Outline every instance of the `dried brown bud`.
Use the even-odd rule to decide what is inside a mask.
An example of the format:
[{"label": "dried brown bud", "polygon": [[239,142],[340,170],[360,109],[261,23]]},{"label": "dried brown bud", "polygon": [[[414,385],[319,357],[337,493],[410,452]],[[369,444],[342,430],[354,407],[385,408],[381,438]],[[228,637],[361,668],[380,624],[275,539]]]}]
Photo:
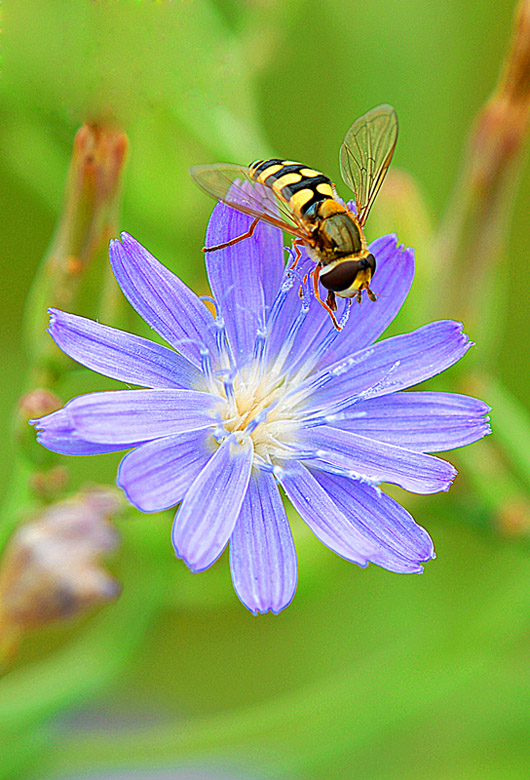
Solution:
[{"label": "dried brown bud", "polygon": [[503,181],[499,182],[498,178],[511,174],[507,166],[519,156],[527,132],[530,113],[530,0],[523,0],[516,12],[512,42],[505,64],[494,93],[484,107],[478,118],[474,135],[471,140],[474,181],[475,186],[481,189],[486,197],[494,197],[500,189]]},{"label": "dried brown bud", "polygon": [[434,310],[464,320],[475,336],[491,348],[497,337],[495,314],[496,289],[500,279],[509,273],[508,264],[504,260],[506,233],[521,166],[522,154],[530,120],[530,0],[522,0],[516,11],[512,39],[504,65],[493,93],[478,115],[471,132],[459,181],[443,222],[435,248],[436,266],[439,273],[432,286],[432,305]]},{"label": "dried brown bud", "polygon": [[101,556],[115,549],[118,543],[117,531],[107,521],[122,505],[122,500],[118,492],[108,488],[99,488],[83,492],[72,498],[52,505],[35,520],[19,527],[7,545],[0,567],[0,633],[12,637],[27,630],[66,618],[90,606],[117,598],[121,587],[100,565]]},{"label": "dried brown bud", "polygon": [[[42,261],[27,306],[27,340],[34,366],[30,381],[32,385],[52,386],[70,363],[60,354],[46,332],[47,308],[75,309],[83,292],[83,282],[88,268],[95,269],[96,276],[91,277],[91,285],[97,279],[102,281],[108,274],[107,256],[109,239],[116,235],[117,231],[123,173],[127,156],[128,140],[124,133],[109,126],[86,124],[78,130],[75,137],[62,212],[50,247]],[[89,299],[95,299],[92,292]]]}]

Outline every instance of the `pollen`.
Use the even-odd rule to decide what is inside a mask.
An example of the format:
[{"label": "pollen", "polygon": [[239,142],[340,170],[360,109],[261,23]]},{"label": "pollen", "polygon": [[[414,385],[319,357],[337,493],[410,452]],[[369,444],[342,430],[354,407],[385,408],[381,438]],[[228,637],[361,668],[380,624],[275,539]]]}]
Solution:
[{"label": "pollen", "polygon": [[225,386],[226,405],[222,425],[224,435],[218,437],[219,442],[232,434],[239,443],[249,437],[253,443],[255,464],[272,463],[275,455],[281,457],[286,455],[287,450],[291,446],[293,430],[297,426],[289,404],[285,405],[282,402],[289,388],[283,378],[273,378],[270,374],[264,377],[259,376],[259,364],[257,363],[247,370],[237,374],[233,382]]}]

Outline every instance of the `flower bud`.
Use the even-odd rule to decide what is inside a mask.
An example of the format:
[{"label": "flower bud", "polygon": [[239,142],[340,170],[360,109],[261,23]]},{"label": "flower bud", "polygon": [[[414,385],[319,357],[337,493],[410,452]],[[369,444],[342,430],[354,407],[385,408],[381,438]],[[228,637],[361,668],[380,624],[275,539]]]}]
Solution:
[{"label": "flower bud", "polygon": [[112,489],[94,488],[51,506],[36,519],[21,526],[16,530],[5,550],[0,568],[0,643],[15,645],[23,632],[76,614],[93,605],[117,598],[121,587],[100,565],[100,557],[116,549],[118,542],[117,532],[108,522],[109,518],[118,511],[122,503],[119,494]]}]

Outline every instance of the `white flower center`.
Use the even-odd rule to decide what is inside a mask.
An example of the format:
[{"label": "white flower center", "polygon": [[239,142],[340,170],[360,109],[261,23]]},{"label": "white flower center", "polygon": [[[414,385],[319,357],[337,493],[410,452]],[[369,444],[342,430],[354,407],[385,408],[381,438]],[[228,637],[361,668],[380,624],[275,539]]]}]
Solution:
[{"label": "white flower center", "polygon": [[[290,382],[284,377],[273,377],[270,372],[260,377],[260,364],[256,362],[235,375],[233,382],[225,384],[223,395],[227,402],[223,417],[222,428],[227,436],[233,434],[239,441],[250,436],[254,447],[255,463],[273,463],[276,457],[288,457],[292,452],[292,447],[296,437],[296,431],[300,424],[297,420],[297,416],[288,400],[283,404],[287,392],[290,388]],[[225,437],[221,435],[220,440]]]}]

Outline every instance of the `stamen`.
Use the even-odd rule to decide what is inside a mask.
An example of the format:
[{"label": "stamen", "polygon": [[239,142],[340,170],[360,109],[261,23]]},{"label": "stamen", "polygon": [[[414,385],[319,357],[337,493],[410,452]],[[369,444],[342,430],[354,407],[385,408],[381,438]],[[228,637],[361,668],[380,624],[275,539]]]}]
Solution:
[{"label": "stamen", "polygon": [[235,370],[235,360],[231,346],[227,336],[225,322],[222,317],[218,317],[215,321],[216,329],[216,341],[221,359],[225,364],[225,367],[229,367],[233,370]]},{"label": "stamen", "polygon": [[[291,274],[286,274],[270,310],[266,323],[266,329],[268,334],[270,334],[276,324],[279,315],[282,309],[289,290],[293,287],[294,281]],[[267,342],[265,353],[265,359],[268,358],[268,344]]]},{"label": "stamen", "polygon": [[266,422],[270,409],[266,408],[260,411],[248,424],[244,429],[247,434],[252,434],[260,424]]},{"label": "stamen", "polygon": [[295,339],[308,314],[311,301],[308,285],[304,285],[303,280],[300,276],[297,270],[292,270],[288,273],[296,278],[300,281],[303,292],[301,307],[297,317],[291,325],[285,340],[273,366],[273,372],[278,375],[281,373],[286,359],[290,352],[294,344]]},{"label": "stamen", "polygon": [[266,328],[258,331],[256,335],[256,339],[254,344],[252,368],[248,382],[251,384],[258,384],[262,377],[265,364],[263,358],[267,342],[267,332]]},{"label": "stamen", "polygon": [[228,404],[229,413],[233,416],[237,415],[237,406],[235,393],[233,379],[232,375],[227,376],[223,383],[223,384]]},{"label": "stamen", "polygon": [[[299,382],[312,370],[322,356],[325,355],[348,321],[350,315],[352,299],[348,299],[347,305],[344,308],[339,323],[340,331],[335,328],[330,326],[326,335],[320,345],[312,345],[312,350],[308,353],[302,353],[297,360],[291,365],[290,370],[293,377]],[[341,337],[344,338],[344,333]]]},{"label": "stamen", "polygon": [[210,352],[208,348],[202,345],[200,349],[201,365],[202,373],[203,373],[209,385],[212,386],[215,380],[212,371],[212,364]]}]

